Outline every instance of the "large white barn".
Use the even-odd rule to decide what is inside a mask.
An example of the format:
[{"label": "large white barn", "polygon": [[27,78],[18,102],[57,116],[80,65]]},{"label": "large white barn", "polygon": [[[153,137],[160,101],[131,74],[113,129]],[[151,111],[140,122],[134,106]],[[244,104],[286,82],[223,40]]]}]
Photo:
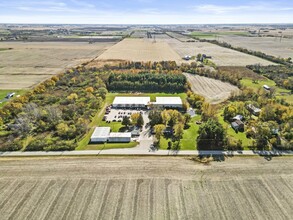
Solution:
[{"label": "large white barn", "polygon": [[156,97],[156,102],[153,103],[153,105],[161,108],[182,108],[183,106],[183,105],[182,101],[180,97]]},{"label": "large white barn", "polygon": [[113,104],[113,108],[147,108],[150,103],[150,97],[115,97]]}]

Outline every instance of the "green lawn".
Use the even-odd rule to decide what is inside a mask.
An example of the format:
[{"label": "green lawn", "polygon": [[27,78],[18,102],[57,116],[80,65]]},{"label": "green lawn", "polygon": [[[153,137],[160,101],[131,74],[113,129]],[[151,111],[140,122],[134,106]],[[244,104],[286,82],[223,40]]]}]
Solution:
[{"label": "green lawn", "polygon": [[[198,135],[199,125],[196,124],[196,121],[198,121],[202,118],[201,117],[199,114],[198,116],[194,117],[189,124],[190,127],[188,129],[184,130],[184,132],[183,136],[181,140],[181,146],[180,150],[196,150],[197,145],[196,140]],[[160,142],[160,149],[165,150],[167,150],[168,146],[168,142],[172,140],[170,139],[162,138]]]},{"label": "green lawn", "polygon": [[112,132],[119,132],[121,128],[122,128],[124,127],[121,122],[114,122],[108,123],[104,121],[103,121],[99,123],[99,126],[102,127],[110,127]]},{"label": "green lawn", "polygon": [[257,83],[254,83],[252,79],[248,79],[246,78],[241,80],[241,84],[246,87],[254,89],[256,91],[261,88],[262,89],[263,89],[263,85],[267,85],[276,89],[276,96],[277,98],[281,98],[285,99],[288,103],[293,103],[293,95],[289,93],[291,91],[283,88],[277,87],[275,82],[274,81],[269,79],[263,80],[258,80]]},{"label": "green lawn", "polygon": [[236,139],[236,140],[240,140],[242,141],[242,145],[244,149],[245,150],[249,150],[249,146],[252,146],[252,139],[248,139],[245,134],[244,132],[240,132],[236,133],[234,129],[230,126],[230,123],[224,121],[224,119],[222,115],[223,111],[221,111],[218,115],[218,119],[220,123],[221,123],[224,128],[227,128],[227,135]]},{"label": "green lawn", "polygon": [[97,144],[90,144],[83,150],[104,150],[111,149],[128,148],[132,148],[136,146],[137,146],[138,143],[136,142],[131,142],[129,143],[113,143]]}]

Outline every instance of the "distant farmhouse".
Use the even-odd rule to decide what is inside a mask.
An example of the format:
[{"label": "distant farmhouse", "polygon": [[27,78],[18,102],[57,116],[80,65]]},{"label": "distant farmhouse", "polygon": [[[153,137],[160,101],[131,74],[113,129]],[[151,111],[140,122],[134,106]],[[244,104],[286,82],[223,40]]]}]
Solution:
[{"label": "distant farmhouse", "polygon": [[231,127],[236,131],[239,131],[244,132],[244,123],[242,121],[236,120],[238,121],[235,121],[231,123]]},{"label": "distant farmhouse", "polygon": [[256,116],[259,116],[261,111],[262,110],[258,108],[251,104],[250,103],[247,107],[247,108],[251,113],[252,114]]},{"label": "distant farmhouse", "polygon": [[232,121],[231,126],[236,132],[241,131],[239,132],[244,132],[244,122],[243,124],[244,117],[242,115],[238,115],[233,118],[233,123]]}]

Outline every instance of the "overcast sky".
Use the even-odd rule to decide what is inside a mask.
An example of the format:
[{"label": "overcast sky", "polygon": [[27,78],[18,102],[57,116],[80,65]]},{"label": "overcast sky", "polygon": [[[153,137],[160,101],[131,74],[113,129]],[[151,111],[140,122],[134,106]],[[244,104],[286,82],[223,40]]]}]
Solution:
[{"label": "overcast sky", "polygon": [[293,0],[281,0],[277,1],[269,0],[265,1],[235,0],[225,0],[221,1],[211,0],[132,0],[32,0],[0,0],[0,23],[56,23],[79,24],[206,24],[259,23],[293,23]]}]

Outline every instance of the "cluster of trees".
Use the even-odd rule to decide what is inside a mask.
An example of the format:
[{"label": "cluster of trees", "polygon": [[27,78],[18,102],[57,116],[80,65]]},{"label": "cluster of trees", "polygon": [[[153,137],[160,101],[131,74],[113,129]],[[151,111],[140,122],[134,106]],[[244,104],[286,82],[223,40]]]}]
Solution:
[{"label": "cluster of trees", "polygon": [[137,74],[125,73],[111,73],[108,78],[107,86],[110,91],[130,91],[153,92],[169,92],[173,93],[178,92],[184,92],[187,87],[187,80],[185,76],[181,74],[164,74],[142,73]]},{"label": "cluster of trees", "polygon": [[[239,114],[243,115],[246,119],[246,136],[254,139],[254,147],[261,150],[268,149],[272,147],[280,149],[293,149],[293,106],[288,104],[281,99],[277,99],[274,95],[261,89],[256,92],[248,88],[244,88],[242,94],[238,96],[233,97],[232,100],[235,101],[225,107],[223,113],[224,119],[229,122],[235,115]],[[250,113],[248,112],[246,108],[249,104],[261,109],[261,112],[258,118],[252,118]]]},{"label": "cluster of trees", "polygon": [[124,118],[123,116],[122,125],[124,125],[127,129],[129,125],[134,125],[141,128],[144,124],[144,120],[142,114],[138,113],[133,113],[135,114],[132,114],[130,118],[126,116]]},{"label": "cluster of trees", "polygon": [[205,102],[205,98],[197,94],[196,94],[189,90],[187,93],[187,100],[191,107],[194,108],[198,109],[200,111],[204,102]]},{"label": "cluster of trees", "polygon": [[215,44],[219,46],[231,49],[244,53],[262,58],[268,60],[272,62],[290,66],[291,64],[292,66],[292,60],[290,57],[286,59],[286,58],[277,57],[270,55],[268,55],[264,53],[259,51],[255,51],[240,47],[235,47],[230,44],[226,42],[220,42],[216,40],[199,39],[199,38],[197,39],[201,42],[207,42]]},{"label": "cluster of trees", "polygon": [[155,109],[150,112],[149,117],[150,121],[149,123],[151,127],[153,127],[157,141],[157,144],[159,144],[161,139],[163,136],[172,138],[173,145],[177,150],[180,145],[180,139],[182,138],[184,130],[188,127],[188,123],[190,122],[191,118],[192,117],[188,114],[183,114],[176,110],[161,110]]},{"label": "cluster of trees", "polygon": [[249,117],[250,114],[246,107],[249,103],[239,102],[233,102],[225,106],[223,112],[223,116],[225,121],[227,121],[231,122],[233,117],[235,117],[237,115],[241,115],[245,118]]},{"label": "cluster of trees", "polygon": [[197,139],[198,150],[224,150],[227,144],[226,132],[222,125],[214,118],[209,118],[206,122],[201,125],[199,129],[199,135]]},{"label": "cluster of trees", "polygon": [[1,150],[17,150],[21,149],[30,150],[74,150],[79,140],[87,131],[87,126],[93,117],[101,107],[106,96],[107,92],[106,86],[102,80],[98,77],[96,73],[90,72],[83,72],[76,69],[72,69],[66,73],[52,78],[42,83],[24,95],[9,102],[0,110],[0,131],[5,134],[0,136],[0,142]]},{"label": "cluster of trees", "polygon": [[277,86],[285,88],[292,91],[293,93],[293,66],[276,66],[272,65],[268,66],[262,66],[258,64],[259,65],[250,65],[246,67],[252,70],[256,73],[264,76],[272,80],[276,83]]}]

